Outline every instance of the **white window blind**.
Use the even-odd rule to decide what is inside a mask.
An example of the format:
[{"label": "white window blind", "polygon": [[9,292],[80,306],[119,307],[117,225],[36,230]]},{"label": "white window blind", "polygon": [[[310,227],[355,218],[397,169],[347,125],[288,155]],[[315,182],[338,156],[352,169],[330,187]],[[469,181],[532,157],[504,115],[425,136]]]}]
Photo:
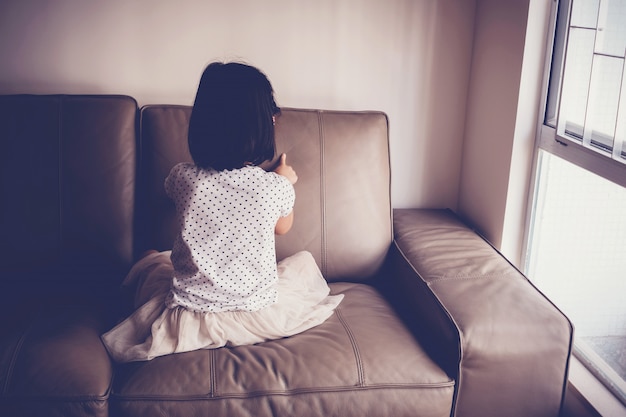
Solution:
[{"label": "white window blind", "polygon": [[586,147],[622,163],[626,163],[626,67],[625,63],[626,51],[626,0],[573,0],[571,4],[568,22],[565,35],[566,43],[556,46],[563,58],[563,71],[557,119],[557,135],[560,140],[575,141]]}]

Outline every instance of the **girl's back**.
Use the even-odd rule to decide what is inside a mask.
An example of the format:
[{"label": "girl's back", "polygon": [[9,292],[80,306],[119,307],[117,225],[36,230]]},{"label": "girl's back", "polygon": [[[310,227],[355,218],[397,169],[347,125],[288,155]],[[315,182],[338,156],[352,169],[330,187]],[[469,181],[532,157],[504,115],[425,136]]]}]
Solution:
[{"label": "girl's back", "polygon": [[295,199],[294,186],[284,177],[252,165],[239,169],[219,171],[199,168],[192,164],[179,164],[173,168],[165,183],[166,191],[176,205],[179,221],[180,231],[173,246],[172,257],[175,273],[171,295],[168,299],[168,307],[179,305],[195,311],[209,312],[243,310],[254,311],[272,304],[276,298],[276,292],[272,287],[277,281],[276,263],[274,255],[274,228],[279,218],[291,213]]}]

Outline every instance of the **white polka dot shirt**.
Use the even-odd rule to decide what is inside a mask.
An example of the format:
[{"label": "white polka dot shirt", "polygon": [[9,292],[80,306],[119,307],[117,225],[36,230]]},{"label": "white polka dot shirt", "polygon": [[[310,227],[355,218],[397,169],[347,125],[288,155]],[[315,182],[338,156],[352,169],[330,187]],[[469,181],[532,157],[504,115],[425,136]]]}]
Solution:
[{"label": "white polka dot shirt", "polygon": [[273,172],[266,172],[261,167],[250,166],[239,169],[219,171],[199,168],[189,162],[174,166],[165,181],[166,192],[175,202],[180,229],[173,246],[171,258],[175,270],[171,289],[166,302],[169,307],[181,306],[198,312],[255,311],[273,304],[277,296],[274,285],[277,281],[274,228],[279,217],[287,216],[292,210],[295,200],[295,191],[288,179]]}]

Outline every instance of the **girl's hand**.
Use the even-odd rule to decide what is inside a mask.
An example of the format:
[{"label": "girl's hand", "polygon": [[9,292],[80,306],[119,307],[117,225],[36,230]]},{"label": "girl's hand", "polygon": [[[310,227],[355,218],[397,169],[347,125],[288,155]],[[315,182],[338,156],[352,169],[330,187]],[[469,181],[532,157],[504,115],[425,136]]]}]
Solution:
[{"label": "girl's hand", "polygon": [[291,166],[286,164],[286,155],[284,152],[280,157],[280,161],[278,165],[274,168],[274,172],[285,177],[293,184],[297,183],[298,177],[295,171]]}]

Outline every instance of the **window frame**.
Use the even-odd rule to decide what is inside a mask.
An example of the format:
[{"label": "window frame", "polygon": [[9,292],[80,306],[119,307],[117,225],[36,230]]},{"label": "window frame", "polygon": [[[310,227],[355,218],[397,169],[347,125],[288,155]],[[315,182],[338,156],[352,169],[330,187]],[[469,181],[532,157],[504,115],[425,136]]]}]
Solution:
[{"label": "window frame", "polygon": [[[572,0],[554,0],[545,61],[544,84],[542,91],[542,104],[537,147],[543,150],[562,158],[621,186],[626,188],[626,161],[621,162],[613,158],[611,153],[598,146],[584,146],[582,142],[558,132],[558,115],[564,70],[566,43],[567,31],[559,32],[557,26],[562,21],[569,25],[569,16]],[[556,41],[560,42],[565,46],[560,50],[554,51],[554,45]],[[548,102],[549,95],[556,94],[555,101]],[[626,96],[626,86],[623,86],[622,97]],[[624,149],[619,150],[615,145],[616,152],[624,153]],[[553,114],[553,120],[549,120],[548,113]],[[567,7],[560,7],[560,3],[565,3]],[[557,77],[558,83],[550,82]],[[554,59],[553,57],[555,53],[559,55]]]},{"label": "window frame", "polygon": [[[532,237],[532,226],[535,220],[536,197],[535,192],[537,188],[541,163],[541,151],[561,158],[620,186],[626,188],[626,163],[614,159],[615,152],[609,152],[598,146],[584,146],[582,138],[567,137],[558,133],[558,113],[561,95],[564,70],[567,30],[559,33],[557,26],[561,21],[568,25],[572,0],[553,0],[546,39],[546,47],[539,108],[536,139],[534,151],[531,184],[529,190],[523,250],[523,270],[528,273],[530,264],[530,248]],[[577,346],[574,340],[573,360],[582,364],[588,373],[600,383],[614,396],[616,404],[626,405],[626,396],[623,390],[613,384],[605,375],[606,369],[595,364],[588,348]],[[564,45],[561,51],[555,51],[554,46],[558,40]],[[626,82],[621,93],[622,101],[626,96]],[[620,145],[622,154],[626,153],[626,142]],[[555,100],[549,103],[549,97],[556,92]],[[550,82],[556,74],[558,83]],[[559,7],[564,2],[567,7]],[[620,102],[626,106],[626,101]],[[555,60],[554,53],[558,54]]]}]

